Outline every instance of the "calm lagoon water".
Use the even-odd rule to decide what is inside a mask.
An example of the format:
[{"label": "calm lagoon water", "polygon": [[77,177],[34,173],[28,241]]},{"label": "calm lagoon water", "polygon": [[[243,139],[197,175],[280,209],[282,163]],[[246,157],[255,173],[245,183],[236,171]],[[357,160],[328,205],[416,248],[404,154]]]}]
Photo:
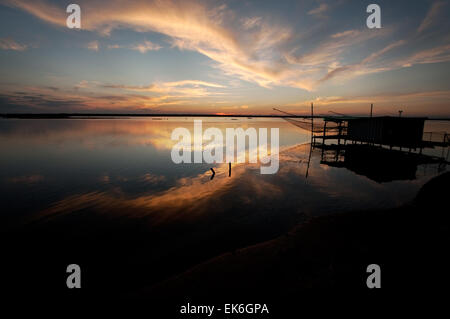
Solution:
[{"label": "calm lagoon water", "polygon": [[[329,212],[365,208],[392,207],[410,200],[423,183],[439,171],[436,164],[418,166],[415,180],[397,181],[381,184],[343,168],[334,168],[320,164],[320,150],[313,150],[307,179],[306,174],[310,149],[309,145],[310,137],[309,133],[280,119],[219,119],[203,118],[203,130],[209,127],[220,127],[225,134],[225,127],[268,127],[278,127],[280,131],[280,169],[276,175],[260,175],[259,164],[233,164],[232,176],[228,177],[227,165],[193,164],[173,164],[170,153],[175,141],[171,141],[172,130],[177,127],[187,127],[193,133],[193,118],[135,119],[115,119],[9,120],[0,120],[0,146],[3,151],[0,160],[0,187],[4,208],[2,218],[39,218],[45,216],[70,214],[81,207],[91,209],[95,213],[111,215],[154,215],[154,219],[163,219],[170,215],[174,219],[191,218],[189,211],[198,218],[202,215],[208,214],[207,210],[213,201],[216,212],[248,208],[255,213],[271,211],[274,219],[283,210],[289,210],[290,214],[300,212],[313,215]],[[217,173],[214,179],[210,180],[212,166]],[[439,129],[445,128],[445,123],[435,122]],[[434,128],[427,124],[426,131]]]},{"label": "calm lagoon water", "polygon": [[[275,175],[260,175],[259,164],[233,164],[231,178],[226,164],[174,164],[169,154],[175,142],[171,140],[172,129],[183,126],[193,131],[193,118],[164,118],[156,120],[149,118],[120,118],[115,119],[0,120],[0,146],[3,152],[0,158],[1,230],[11,233],[18,231],[42,229],[42,234],[56,232],[54,239],[73,243],[73,238],[88,237],[91,245],[102,238],[114,238],[115,244],[133,239],[131,244],[114,251],[135,266],[160,265],[148,278],[134,280],[150,284],[221,253],[274,238],[310,217],[324,214],[358,210],[396,207],[413,199],[420,187],[432,177],[447,169],[437,164],[418,165],[414,178],[380,183],[345,168],[332,167],[321,163],[321,151],[313,148],[310,161],[310,133],[280,119],[257,119],[203,118],[203,128],[218,127],[224,131],[228,127],[278,127],[280,131],[280,169]],[[97,256],[105,247],[105,242],[94,251],[86,252],[85,247],[80,248],[77,256],[89,263],[100,263],[112,256],[105,252],[101,260]],[[427,123],[426,130],[433,130],[437,124],[441,131],[447,123]],[[168,260],[185,260],[172,268],[168,267]],[[153,255],[143,257],[143,251],[151,251]],[[211,181],[211,166],[217,172]],[[129,277],[127,283],[134,284]]]}]

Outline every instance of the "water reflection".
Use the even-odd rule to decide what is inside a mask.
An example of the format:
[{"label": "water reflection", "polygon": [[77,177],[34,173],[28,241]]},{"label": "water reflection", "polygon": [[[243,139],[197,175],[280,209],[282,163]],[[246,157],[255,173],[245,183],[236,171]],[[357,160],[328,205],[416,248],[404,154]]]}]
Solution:
[{"label": "water reflection", "polygon": [[351,144],[339,146],[322,146],[318,147],[322,150],[321,157],[321,163],[333,167],[345,168],[357,174],[363,175],[370,179],[379,183],[391,182],[398,180],[412,180],[416,179],[417,172],[419,165],[426,166],[431,165],[435,166],[436,174],[444,172],[447,168],[447,163],[444,158],[439,158],[417,153],[413,153],[388,149],[383,147],[364,144]]},{"label": "water reflection", "polygon": [[[280,127],[280,169],[275,175],[260,175],[260,164],[233,164],[230,177],[228,164],[173,164],[170,158],[170,151],[174,142],[170,139],[172,130],[178,126],[192,128],[193,118],[168,120],[134,119],[95,120],[89,119],[67,120],[0,120],[0,145],[3,151],[0,160],[0,193],[2,197],[1,232],[10,232],[18,246],[24,266],[36,258],[42,260],[42,269],[53,269],[55,263],[69,264],[76,260],[86,263],[95,275],[99,291],[112,293],[156,283],[218,254],[277,237],[311,216],[354,210],[394,207],[411,200],[422,185],[437,173],[430,164],[425,171],[420,164],[414,179],[379,183],[350,169],[329,166],[321,162],[321,149],[311,149],[309,133],[282,120],[246,119],[204,119],[204,127],[217,127],[223,130],[228,127]],[[122,282],[109,283],[110,275],[120,273]],[[66,251],[60,249],[60,245],[72,248]],[[216,173],[211,180],[211,167]]]},{"label": "water reflection", "polygon": [[[213,210],[216,216],[237,210],[248,211],[258,220],[265,211],[276,216],[303,213],[314,215],[339,210],[348,210],[369,207],[391,207],[411,199],[420,186],[435,173],[418,174],[408,171],[408,181],[395,181],[381,186],[371,181],[381,177],[380,172],[401,174],[405,169],[399,169],[398,162],[389,157],[381,164],[365,165],[361,156],[351,156],[362,152],[350,152],[344,165],[334,165],[323,160],[323,154],[318,150],[311,150],[309,133],[281,120],[243,119],[236,121],[229,119],[204,119],[204,127],[217,127],[224,130],[228,127],[280,127],[280,172],[270,177],[259,174],[259,164],[233,164],[232,175],[228,177],[228,164],[173,164],[170,159],[170,151],[175,142],[171,140],[172,129],[182,126],[193,129],[193,118],[166,120],[135,119],[19,120],[5,120],[0,122],[0,142],[2,149],[8,150],[1,160],[1,165],[9,169],[0,171],[1,189],[7,208],[2,217],[10,219],[19,216],[27,221],[60,217],[78,211],[88,209],[93,212],[110,216],[121,216],[146,217],[151,225],[169,221],[198,218]],[[360,173],[376,166],[379,171],[370,173]],[[405,178],[386,178],[382,181],[391,181]],[[215,178],[211,179],[211,167],[215,172]]]}]

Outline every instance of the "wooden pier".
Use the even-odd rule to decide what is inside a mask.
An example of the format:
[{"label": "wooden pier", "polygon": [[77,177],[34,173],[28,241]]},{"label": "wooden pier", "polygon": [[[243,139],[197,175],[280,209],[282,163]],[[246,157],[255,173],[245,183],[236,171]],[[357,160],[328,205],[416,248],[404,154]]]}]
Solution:
[{"label": "wooden pier", "polygon": [[[450,143],[450,135],[446,132],[424,132],[424,124],[427,118],[421,117],[392,117],[388,116],[372,117],[373,104],[371,107],[370,117],[359,117],[349,116],[333,112],[340,116],[323,116],[323,125],[314,120],[313,104],[311,104],[311,117],[299,119],[293,114],[275,108],[273,109],[287,115],[282,118],[294,125],[311,132],[311,151],[315,148],[321,149],[321,164],[337,167],[344,167],[355,172],[366,176],[378,182],[384,182],[399,179],[414,179],[418,165],[427,164],[438,164],[438,172],[444,171],[449,163]],[[423,148],[442,148],[441,156],[423,154]]]},{"label": "wooden pier", "polygon": [[[314,146],[325,145],[327,140],[335,140],[338,145],[350,143],[353,144],[365,144],[383,146],[387,146],[391,149],[397,147],[400,149],[414,150],[426,148],[447,147],[450,145],[450,134],[443,132],[423,132],[425,118],[375,117],[371,118],[343,117],[324,117],[323,130],[314,130]],[[442,138],[436,139],[432,139],[433,133],[436,138],[437,133]],[[427,141],[423,138],[427,133],[430,137]]]}]

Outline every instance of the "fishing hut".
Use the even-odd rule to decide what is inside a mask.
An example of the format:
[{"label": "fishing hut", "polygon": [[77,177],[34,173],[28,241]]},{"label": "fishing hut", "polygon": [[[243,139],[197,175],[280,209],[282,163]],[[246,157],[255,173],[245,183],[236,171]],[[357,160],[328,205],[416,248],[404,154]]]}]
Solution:
[{"label": "fishing hut", "polygon": [[412,118],[392,117],[387,116],[383,117],[361,118],[347,119],[347,130],[346,139],[354,141],[372,144],[385,145],[392,147],[394,146],[410,148],[421,148],[424,129],[424,125],[426,118]]},{"label": "fishing hut", "polygon": [[326,140],[337,140],[337,145],[350,143],[355,144],[364,144],[393,147],[404,148],[411,150],[421,149],[425,147],[448,146],[449,139],[447,134],[444,134],[442,141],[424,141],[424,134],[429,132],[424,132],[425,117],[392,117],[388,116],[372,117],[327,116],[323,117],[323,126],[320,130],[314,129],[314,142],[315,146],[322,145],[326,145]]},{"label": "fishing hut", "polygon": [[[391,117],[387,116],[377,117],[361,117],[333,116],[323,118],[323,127],[321,132],[315,134],[313,146],[322,150],[321,163],[335,167],[344,167],[358,174],[366,176],[380,183],[395,180],[414,179],[418,164],[439,163],[439,170],[444,169],[448,161],[444,156],[436,157],[422,154],[422,148],[437,147],[447,148],[447,158],[449,141],[447,134],[443,135],[443,141],[424,141],[424,126],[426,118]],[[327,144],[326,140],[333,141]]]},{"label": "fishing hut", "polygon": [[[303,129],[311,131],[311,149],[316,148],[321,149],[321,163],[333,167],[343,167],[380,183],[396,180],[410,180],[415,179],[418,165],[438,164],[437,168],[438,172],[445,170],[448,163],[450,135],[446,132],[424,132],[426,117],[401,117],[383,116],[373,117],[371,112],[369,117],[356,117],[337,113],[333,116],[314,116],[313,109],[313,104],[311,104],[311,116],[298,116],[275,108],[273,109],[285,114],[284,120]],[[442,147],[442,156],[426,155],[421,152],[425,148],[435,148]],[[322,121],[314,120],[321,117]],[[443,155],[446,150],[448,155]]]}]

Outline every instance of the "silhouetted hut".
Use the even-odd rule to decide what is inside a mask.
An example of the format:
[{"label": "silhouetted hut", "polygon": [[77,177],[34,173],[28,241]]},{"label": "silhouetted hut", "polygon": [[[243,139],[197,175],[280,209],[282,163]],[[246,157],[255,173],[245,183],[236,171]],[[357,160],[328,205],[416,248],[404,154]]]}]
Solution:
[{"label": "silhouetted hut", "polygon": [[413,148],[420,147],[422,144],[425,118],[415,118],[389,117],[384,117],[360,118],[347,119],[347,140],[357,141],[378,144],[393,146]]}]

